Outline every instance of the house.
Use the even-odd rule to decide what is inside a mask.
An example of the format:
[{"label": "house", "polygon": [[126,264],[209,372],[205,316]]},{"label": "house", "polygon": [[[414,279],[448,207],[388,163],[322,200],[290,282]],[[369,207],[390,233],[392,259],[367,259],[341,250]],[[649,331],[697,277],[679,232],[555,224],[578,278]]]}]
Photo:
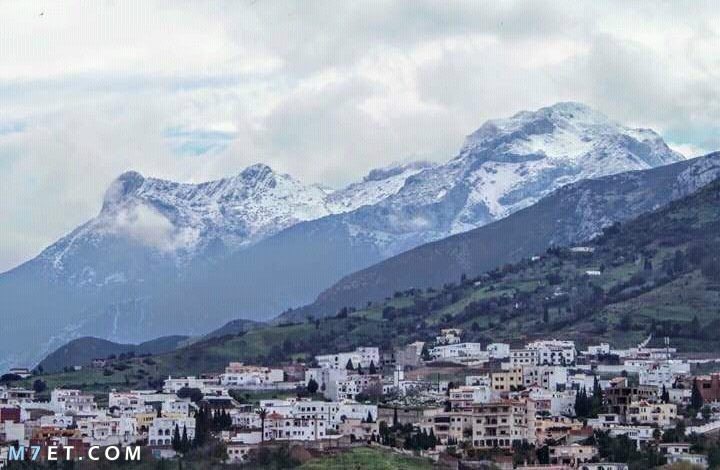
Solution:
[{"label": "house", "polygon": [[170,446],[175,429],[177,428],[181,436],[186,430],[188,439],[192,440],[195,436],[195,419],[190,417],[160,417],[154,419],[148,431],[148,444],[151,446]]},{"label": "house", "polygon": [[364,419],[352,418],[348,418],[340,423],[338,427],[338,431],[340,435],[349,436],[355,440],[363,440],[367,441],[375,438],[379,432],[379,426],[377,421],[368,422]]},{"label": "house", "polygon": [[248,388],[270,388],[284,381],[284,371],[281,369],[273,369],[266,367],[251,366],[238,362],[232,362],[225,368],[225,373],[220,375],[220,384],[227,387]]},{"label": "house", "polygon": [[88,413],[92,413],[97,410],[94,401],[94,397],[92,394],[84,393],[76,389],[54,389],[51,393],[50,405],[56,410],[61,413],[73,413],[77,414]]},{"label": "house", "polygon": [[370,368],[371,364],[378,367],[380,364],[380,357],[379,348],[375,347],[358,347],[353,351],[349,352],[323,355],[319,355],[315,358],[319,368],[345,369],[350,362],[355,370],[359,367],[366,369]]},{"label": "house", "polygon": [[551,464],[556,464],[569,465],[576,467],[580,464],[588,462],[598,455],[598,449],[594,446],[586,445],[573,444],[569,445],[549,446],[549,456]]},{"label": "house", "polygon": [[175,378],[169,377],[164,381],[163,390],[164,393],[172,393],[176,394],[179,390],[186,388],[194,389],[198,389],[204,394],[210,393],[213,386],[219,385],[219,380],[214,378],[200,378],[192,376]]},{"label": "house", "polygon": [[474,404],[485,403],[493,401],[493,399],[500,398],[495,394],[494,394],[490,386],[462,386],[449,390],[449,399],[452,410],[466,410],[471,409]]},{"label": "house", "polygon": [[442,329],[439,336],[436,337],[435,341],[435,345],[438,346],[456,344],[460,343],[461,339],[460,338],[462,330],[457,328],[449,328],[447,329]]},{"label": "house", "polygon": [[362,393],[367,393],[375,389],[378,393],[382,393],[382,376],[379,374],[348,374],[346,378],[342,380],[331,381],[325,390],[324,395],[331,400],[336,401],[353,400],[357,399],[358,395]]},{"label": "house", "polygon": [[500,359],[498,360],[506,359],[510,357],[510,345],[506,343],[491,343],[486,346],[486,351],[490,359]]},{"label": "house", "polygon": [[625,419],[628,424],[648,424],[663,427],[670,425],[677,417],[677,405],[670,403],[654,403],[646,401],[632,402],[627,408]]},{"label": "house", "polygon": [[687,463],[695,467],[698,467],[704,469],[708,468],[708,457],[703,454],[686,453],[682,454],[670,454],[666,456],[667,464],[682,463]]},{"label": "house", "polygon": [[475,358],[481,361],[487,361],[488,357],[486,352],[482,348],[481,343],[453,343],[451,344],[441,345],[433,347],[430,351],[430,356],[436,360],[451,360],[459,358]]},{"label": "house", "polygon": [[700,392],[703,398],[704,402],[711,402],[720,401],[720,371],[709,375],[696,376],[694,379],[697,383]]},{"label": "house", "polygon": [[562,366],[575,364],[576,358],[576,350],[574,341],[554,340],[542,340],[532,342],[526,345],[526,349],[530,350],[534,350],[538,352],[537,364],[544,365],[555,365]]},{"label": "house", "polygon": [[257,446],[253,445],[238,443],[226,443],[226,451],[228,458],[228,463],[241,463],[245,462],[249,460],[251,451]]},{"label": "house", "polygon": [[17,367],[13,368],[11,368],[8,372],[10,374],[19,376],[23,379],[25,379],[31,376],[32,376],[32,372],[27,368]]},{"label": "house", "polygon": [[565,389],[568,379],[568,372],[566,367],[558,366],[529,366],[523,368],[523,385],[526,387],[537,386],[554,391]]}]

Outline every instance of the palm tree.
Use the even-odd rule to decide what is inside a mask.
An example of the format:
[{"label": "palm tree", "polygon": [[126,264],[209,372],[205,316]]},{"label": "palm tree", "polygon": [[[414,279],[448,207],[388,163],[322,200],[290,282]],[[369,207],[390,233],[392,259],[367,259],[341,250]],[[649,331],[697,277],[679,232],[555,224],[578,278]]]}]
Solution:
[{"label": "palm tree", "polygon": [[261,420],[261,442],[264,442],[264,437],[265,421],[268,414],[267,410],[265,408],[261,408],[256,411]]}]

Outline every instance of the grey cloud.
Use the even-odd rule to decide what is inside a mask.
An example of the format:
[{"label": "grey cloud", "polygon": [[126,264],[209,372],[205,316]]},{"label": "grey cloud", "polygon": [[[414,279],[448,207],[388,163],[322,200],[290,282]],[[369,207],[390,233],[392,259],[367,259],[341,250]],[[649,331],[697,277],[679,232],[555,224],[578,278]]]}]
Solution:
[{"label": "grey cloud", "polygon": [[[250,163],[263,162],[307,181],[340,185],[363,176],[372,167],[412,159],[444,160],[456,153],[464,137],[488,119],[565,100],[585,101],[620,121],[657,130],[668,135],[677,148],[710,149],[720,146],[718,119],[720,112],[720,15],[712,2],[508,2],[437,1],[343,3],[324,1],[288,3],[265,0],[169,4],[142,2],[49,5],[41,23],[33,6],[24,1],[8,5],[0,38],[0,216],[4,228],[0,244],[0,270],[10,268],[97,213],[107,185],[122,171],[134,169],[148,175],[195,182],[235,174]],[[23,123],[19,132],[2,132],[3,123]],[[171,129],[182,129],[185,135],[167,135]],[[229,132],[217,140],[214,130]]]}]

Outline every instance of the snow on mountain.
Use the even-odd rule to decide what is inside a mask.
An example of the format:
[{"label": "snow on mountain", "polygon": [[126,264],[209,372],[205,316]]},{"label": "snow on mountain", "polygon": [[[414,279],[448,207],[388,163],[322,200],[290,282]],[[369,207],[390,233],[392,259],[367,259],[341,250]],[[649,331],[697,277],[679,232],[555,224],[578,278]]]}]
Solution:
[{"label": "snow on mountain", "polygon": [[427,162],[410,162],[412,163],[399,164],[372,170],[359,182],[351,184],[345,188],[331,193],[328,197],[328,206],[333,213],[339,213],[351,211],[366,205],[373,205],[398,192],[403,186],[407,178],[433,166]]},{"label": "snow on mountain", "polygon": [[600,177],[627,171],[647,169],[683,160],[683,156],[671,150],[654,131],[646,129],[631,129],[614,122],[599,112],[579,103],[560,103],[533,112],[523,111],[509,118],[488,121],[468,137],[457,156],[444,164],[429,167],[408,178],[402,188],[376,205],[383,216],[369,216],[369,224],[360,223],[355,216],[349,222],[354,228],[368,226],[370,230],[357,233],[363,240],[374,237],[387,253],[394,253],[418,243],[437,239],[484,225],[530,205],[559,187],[584,179]]},{"label": "snow on mountain", "polygon": [[0,322],[21,319],[10,340],[0,345],[0,367],[10,358],[28,360],[77,336],[90,335],[123,342],[136,342],[168,334],[196,335],[234,318],[266,319],[287,308],[306,304],[339,278],[415,246],[487,224],[532,204],[559,187],[584,179],[659,166],[684,159],[651,130],[625,128],[586,106],[574,103],[562,103],[532,112],[524,111],[506,119],[490,120],[468,137],[457,156],[442,164],[409,163],[372,171],[361,181],[335,191],[301,183],[264,165],[254,165],[232,177],[200,184],[187,184],[145,177],[135,172],[123,173],[108,189],[100,213],[27,263],[0,276]]},{"label": "snow on mountain", "polygon": [[[361,181],[340,190],[334,191],[315,185],[306,185],[286,174],[275,173],[268,165],[258,164],[248,167],[236,176],[199,184],[182,183],[146,177],[132,171],[121,174],[106,191],[102,209],[98,216],[44,251],[40,258],[50,262],[57,271],[62,271],[65,265],[63,260],[88,244],[98,247],[109,237],[129,239],[165,255],[173,255],[181,262],[192,258],[210,246],[219,244],[231,251],[246,247],[297,223],[352,210],[365,205],[375,204],[400,189],[407,177],[428,166],[423,163],[411,163],[373,171]],[[118,273],[118,279],[125,278],[124,273]]]}]

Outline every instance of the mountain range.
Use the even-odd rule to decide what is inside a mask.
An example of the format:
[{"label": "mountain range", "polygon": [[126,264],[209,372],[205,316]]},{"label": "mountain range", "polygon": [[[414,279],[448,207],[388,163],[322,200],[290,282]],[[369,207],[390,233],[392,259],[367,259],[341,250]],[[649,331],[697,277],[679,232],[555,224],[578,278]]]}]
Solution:
[{"label": "mountain range", "polygon": [[[253,165],[234,177],[201,184],[185,184],[145,177],[133,171],[122,174],[108,189],[99,215],[43,251],[39,256],[0,276],[0,321],[14,324],[13,335],[0,345],[0,368],[34,361],[72,338],[91,335],[115,341],[135,343],[165,334],[202,334],[234,318],[265,320],[286,309],[311,303],[319,293],[342,277],[417,246],[480,227],[529,207],[559,188],[586,179],[658,167],[685,160],[650,129],[630,129],[579,103],[561,103],[531,112],[525,111],[508,118],[488,121],[468,137],[456,156],[442,164],[412,163],[372,171],[363,180],[336,191],[303,184],[264,165]],[[577,227],[576,239],[593,231],[585,227]],[[691,186],[699,177],[686,175]]]},{"label": "mountain range", "polygon": [[598,235],[608,226],[631,219],[693,193],[710,182],[720,177],[720,152],[701,157],[647,170],[626,172],[601,178],[584,180],[562,187],[533,205],[485,226],[414,248],[347,276],[320,294],[314,302],[302,308],[281,315],[276,322],[294,321],[310,315],[316,318],[335,314],[341,307],[359,307],[408,289],[434,287],[458,281],[464,276],[474,277],[505,264],[528,258],[553,246],[565,246],[589,240]]},{"label": "mountain range", "polygon": [[555,247],[499,269],[434,288],[399,291],[390,298],[309,321],[253,325],[233,324],[192,344],[148,358],[133,358],[114,361],[105,368],[42,376],[49,386],[84,387],[100,392],[114,388],[151,389],[159,386],[167,375],[195,375],[221,370],[231,361],[271,365],[305,358],[309,363],[315,355],[349,350],[369,343],[387,350],[434,337],[441,328],[461,328],[463,340],[486,343],[499,341],[517,345],[548,337],[573,340],[579,349],[605,341],[620,348],[634,346],[651,336],[651,347],[662,347],[668,337],[672,346],[688,352],[717,352],[719,344],[716,332],[720,325],[717,308],[720,294],[720,178],[693,193],[626,222],[609,226],[598,236],[579,247]]}]

